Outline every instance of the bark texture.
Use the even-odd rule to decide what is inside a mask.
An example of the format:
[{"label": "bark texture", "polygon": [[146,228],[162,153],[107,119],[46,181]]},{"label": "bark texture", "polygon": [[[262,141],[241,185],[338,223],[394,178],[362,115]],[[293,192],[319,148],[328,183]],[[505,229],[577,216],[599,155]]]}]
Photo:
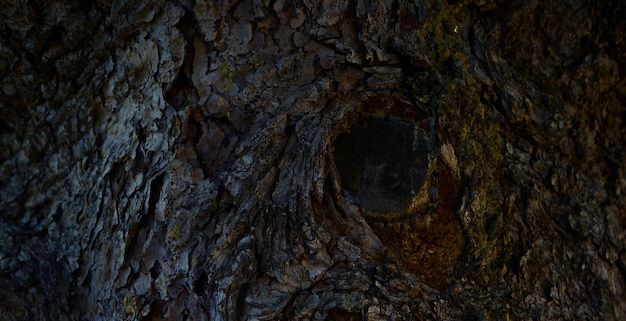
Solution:
[{"label": "bark texture", "polygon": [[22,1],[0,2],[0,319],[9,320],[620,320],[626,317],[626,82],[625,5],[620,1],[375,0],[109,1]]}]

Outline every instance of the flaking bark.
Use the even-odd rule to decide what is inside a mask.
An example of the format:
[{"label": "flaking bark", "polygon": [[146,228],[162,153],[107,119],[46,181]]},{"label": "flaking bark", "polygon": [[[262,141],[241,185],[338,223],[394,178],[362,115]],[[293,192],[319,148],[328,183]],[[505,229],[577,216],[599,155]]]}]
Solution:
[{"label": "flaking bark", "polygon": [[[306,1],[49,1],[1,2],[0,59],[0,320],[481,320],[485,319],[620,320],[626,317],[626,141],[624,9],[622,2],[544,1]],[[400,121],[403,129],[394,135],[371,129],[372,124],[386,124]],[[401,146],[393,154],[359,149],[390,145]],[[404,171],[412,178],[403,185],[388,181]],[[350,146],[335,141],[340,135],[351,132]],[[396,194],[374,192],[381,188],[396,188]],[[364,138],[379,141],[357,145]],[[371,204],[394,204],[391,209]]]}]

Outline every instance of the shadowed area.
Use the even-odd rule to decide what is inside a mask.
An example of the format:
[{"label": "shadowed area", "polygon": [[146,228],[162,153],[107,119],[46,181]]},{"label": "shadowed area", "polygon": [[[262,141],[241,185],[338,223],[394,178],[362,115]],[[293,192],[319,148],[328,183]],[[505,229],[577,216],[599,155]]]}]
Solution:
[{"label": "shadowed area", "polygon": [[[386,247],[391,257],[408,271],[415,274],[426,284],[435,289],[444,290],[456,279],[455,272],[460,266],[462,255],[467,242],[462,226],[456,214],[459,201],[460,182],[452,169],[430,149],[434,142],[420,127],[409,121],[386,117],[365,119],[355,123],[347,133],[340,134],[336,139],[334,145],[335,164],[340,174],[342,188],[348,199],[360,206],[371,229]],[[420,195],[426,198],[427,205],[419,201]]]},{"label": "shadowed area", "polygon": [[378,118],[364,120],[352,126],[350,132],[339,135],[335,141],[335,162],[340,174],[343,188],[354,200],[366,210],[378,212],[390,212],[400,210],[408,205],[423,183],[428,170],[428,138],[419,131],[413,123],[395,119]]}]

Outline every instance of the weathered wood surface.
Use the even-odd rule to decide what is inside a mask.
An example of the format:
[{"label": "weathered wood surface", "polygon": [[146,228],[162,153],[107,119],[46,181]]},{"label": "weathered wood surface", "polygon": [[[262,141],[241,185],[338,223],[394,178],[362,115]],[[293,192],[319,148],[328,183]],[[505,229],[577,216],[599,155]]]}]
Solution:
[{"label": "weathered wood surface", "polygon": [[[626,316],[626,129],[626,84],[625,5],[619,1],[391,1],[340,0],[328,1],[57,1],[2,1],[0,11],[0,320],[335,320],[623,320]],[[366,130],[358,126],[395,123],[406,130]],[[351,153],[364,153],[346,161]]]}]

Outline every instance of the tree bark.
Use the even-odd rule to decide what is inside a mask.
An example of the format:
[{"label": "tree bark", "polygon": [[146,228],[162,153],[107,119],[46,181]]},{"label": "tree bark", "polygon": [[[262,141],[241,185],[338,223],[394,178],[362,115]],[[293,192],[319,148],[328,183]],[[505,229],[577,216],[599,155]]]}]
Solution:
[{"label": "tree bark", "polygon": [[369,0],[115,1],[34,1],[1,2],[0,61],[0,315],[3,320],[614,320],[626,318],[626,83],[625,6],[622,2],[462,0],[386,1]]}]

